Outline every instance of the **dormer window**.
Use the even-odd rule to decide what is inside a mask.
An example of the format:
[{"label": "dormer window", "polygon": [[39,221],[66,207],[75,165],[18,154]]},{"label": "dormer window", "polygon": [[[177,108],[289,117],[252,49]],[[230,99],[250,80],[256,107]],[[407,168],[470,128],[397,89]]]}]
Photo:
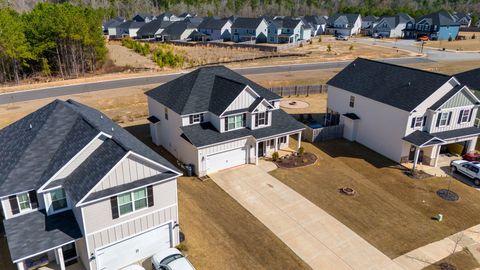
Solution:
[{"label": "dormer window", "polygon": [[189,120],[190,124],[192,124],[204,122],[204,119],[203,114],[194,114],[196,115],[191,115],[189,116]]},{"label": "dormer window", "polygon": [[55,212],[59,211],[68,207],[67,198],[66,199],[66,194],[63,188],[59,188],[50,192],[51,202],[52,208],[54,212]]},{"label": "dormer window", "polygon": [[258,112],[256,116],[255,125],[256,127],[266,125],[268,124],[268,112]]},{"label": "dormer window", "polygon": [[31,209],[31,205],[29,195],[28,193],[24,193],[17,195],[17,198],[20,212],[24,211],[29,210]]},{"label": "dormer window", "polygon": [[233,130],[236,129],[241,128],[246,126],[246,113],[238,115],[226,117],[225,122],[225,131]]}]

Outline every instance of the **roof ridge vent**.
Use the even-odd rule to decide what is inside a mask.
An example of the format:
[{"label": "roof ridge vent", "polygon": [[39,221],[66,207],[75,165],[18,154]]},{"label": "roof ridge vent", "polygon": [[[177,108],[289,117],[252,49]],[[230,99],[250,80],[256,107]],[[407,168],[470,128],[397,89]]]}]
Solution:
[{"label": "roof ridge vent", "polygon": [[411,81],[409,81],[408,84],[408,86],[411,86]]},{"label": "roof ridge vent", "polygon": [[32,130],[33,126],[30,122],[29,127],[30,130],[31,128]]}]

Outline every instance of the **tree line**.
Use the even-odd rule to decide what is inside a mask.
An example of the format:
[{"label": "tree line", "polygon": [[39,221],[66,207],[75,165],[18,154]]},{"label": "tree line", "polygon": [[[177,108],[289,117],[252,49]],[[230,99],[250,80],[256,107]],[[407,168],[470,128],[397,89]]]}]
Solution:
[{"label": "tree line", "polygon": [[0,83],[14,81],[18,82],[30,76],[40,75],[47,76],[55,75],[64,78],[76,77],[95,72],[99,66],[105,59],[107,52],[101,26],[105,16],[105,10],[90,7],[73,5],[69,3],[56,4],[48,3],[39,3],[31,11],[19,13],[10,7],[4,7],[0,9]]}]

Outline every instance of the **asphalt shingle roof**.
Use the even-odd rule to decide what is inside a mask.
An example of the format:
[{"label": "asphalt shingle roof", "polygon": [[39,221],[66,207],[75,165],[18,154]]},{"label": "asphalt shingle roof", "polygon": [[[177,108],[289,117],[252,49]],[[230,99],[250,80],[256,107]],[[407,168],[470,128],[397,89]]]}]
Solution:
[{"label": "asphalt shingle roof", "polygon": [[142,27],[144,24],[145,26],[145,22],[129,21],[127,21],[117,26],[117,28],[124,29],[134,29]]},{"label": "asphalt shingle roof", "polygon": [[188,29],[194,29],[195,27],[194,25],[186,21],[175,21],[166,27],[164,31],[163,30],[162,35],[180,35]]},{"label": "asphalt shingle roof", "polygon": [[33,254],[37,254],[73,241],[82,237],[82,235],[72,211],[70,210],[53,215],[47,216],[44,210],[41,210],[18,216],[12,219],[4,220],[5,231],[8,236],[7,240],[12,261],[18,260],[24,258]]},{"label": "asphalt shingle roof", "polygon": [[464,72],[454,75],[461,83],[465,84],[471,89],[476,90],[480,90],[480,68],[479,68]]},{"label": "asphalt shingle roof", "polygon": [[158,31],[161,29],[164,29],[171,24],[173,23],[169,21],[155,20],[154,20],[141,26],[137,32],[137,36],[141,36],[139,37],[146,36],[152,36]]},{"label": "asphalt shingle roof", "polygon": [[[250,86],[256,93],[267,100],[277,100],[281,97],[259,85],[235,72],[223,66],[208,67],[200,68],[196,70],[146,92],[146,95],[166,106],[178,114],[183,115],[203,112],[211,110],[219,111],[221,109],[215,108],[213,104],[218,104],[223,108],[231,96],[227,91],[231,89],[220,87],[225,84],[225,80],[232,82],[231,85],[236,85],[241,84]],[[238,90],[232,90],[236,93]],[[216,79],[219,77],[224,79]]]},{"label": "asphalt shingle roof", "polygon": [[410,112],[448,81],[451,77],[447,75],[430,72],[367,59],[358,58],[327,82],[328,85],[340,88],[385,104]]},{"label": "asphalt shingle roof", "polygon": [[210,29],[221,30],[229,20],[227,19],[216,19],[207,17],[199,24],[198,29]]},{"label": "asphalt shingle roof", "polygon": [[327,24],[332,25],[334,24],[337,19],[341,19],[343,23],[348,23],[349,25],[353,25],[357,20],[360,15],[361,14],[336,14],[328,18],[327,23]]},{"label": "asphalt shingle roof", "polygon": [[235,19],[232,25],[232,28],[255,29],[256,29],[264,19],[262,18],[250,18],[240,17]]},{"label": "asphalt shingle roof", "polygon": [[196,147],[200,147],[240,138],[251,136],[257,139],[261,139],[279,134],[302,130],[306,127],[281,109],[276,110],[272,111],[272,125],[269,127],[261,128],[252,130],[247,128],[221,133],[209,122],[198,124],[181,127],[181,129],[185,138]]},{"label": "asphalt shingle roof", "polygon": [[457,26],[461,25],[457,22],[455,20],[451,14],[445,11],[440,11],[438,12],[433,13],[420,17],[417,21],[419,22],[423,20],[426,20],[430,25],[447,26]]},{"label": "asphalt shingle roof", "polygon": [[326,24],[326,19],[323,17],[315,15],[312,15],[308,16],[304,16],[304,20],[311,24],[315,25],[319,25]]},{"label": "asphalt shingle roof", "polygon": [[443,142],[439,140],[447,140],[456,138],[460,137],[471,136],[480,134],[480,128],[474,127],[465,128],[433,133],[429,133],[425,131],[421,131],[417,130],[403,138],[404,140],[409,142],[417,146],[420,146],[430,141],[433,142],[426,145],[431,145],[433,144]]},{"label": "asphalt shingle roof", "polygon": [[[130,150],[149,159],[159,163],[173,170],[174,166],[100,112],[96,110],[71,100],[66,101],[56,100],[29,115],[6,127],[0,131],[0,197],[15,193],[37,189],[41,186],[101,132],[112,136],[112,140],[125,151]],[[97,169],[94,163],[88,169],[93,171]],[[82,185],[82,181],[78,181],[77,185]],[[75,185],[71,181],[70,185]]]}]

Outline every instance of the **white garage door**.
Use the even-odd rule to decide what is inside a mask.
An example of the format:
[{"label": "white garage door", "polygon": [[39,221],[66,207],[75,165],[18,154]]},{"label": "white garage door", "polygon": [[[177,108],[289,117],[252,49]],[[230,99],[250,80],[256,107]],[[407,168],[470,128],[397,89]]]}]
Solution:
[{"label": "white garage door", "polygon": [[229,168],[247,163],[247,157],[246,153],[245,148],[239,148],[237,149],[231,150],[207,156],[206,163],[207,169],[207,173],[218,171],[224,169]]},{"label": "white garage door", "polygon": [[171,247],[170,224],[154,229],[107,247],[98,249],[96,252],[97,264],[97,269],[104,270],[116,270],[136,262],[147,257],[151,256],[157,252],[165,249]]}]

